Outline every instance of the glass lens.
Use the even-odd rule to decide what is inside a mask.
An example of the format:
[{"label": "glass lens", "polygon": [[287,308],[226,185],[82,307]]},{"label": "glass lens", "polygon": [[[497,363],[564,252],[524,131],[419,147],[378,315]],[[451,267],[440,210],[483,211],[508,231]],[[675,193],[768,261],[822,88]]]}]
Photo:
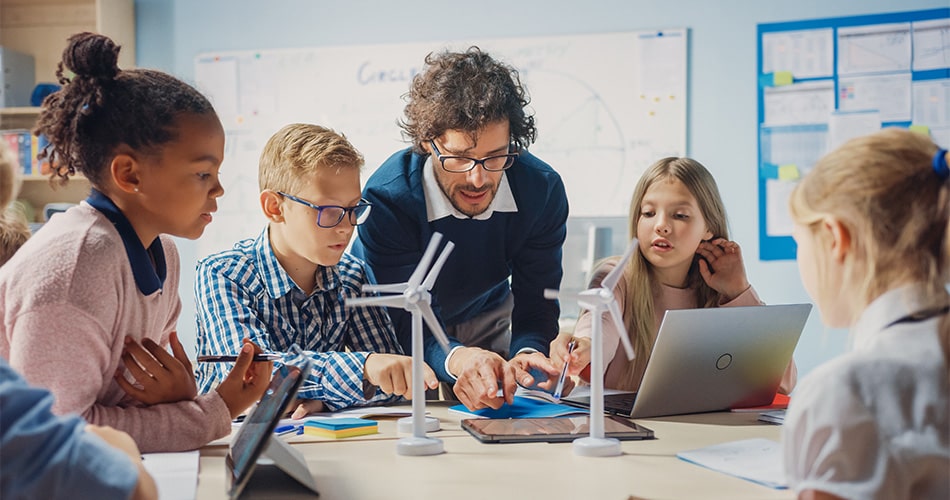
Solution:
[{"label": "glass lens", "polygon": [[514,161],[514,157],[509,155],[502,156],[497,156],[488,158],[484,160],[484,166],[486,170],[494,171],[503,170],[511,166]]},{"label": "glass lens", "polygon": [[350,221],[353,225],[357,225],[361,224],[367,220],[372,208],[370,204],[360,204],[352,208],[350,217]]},{"label": "glass lens", "polygon": [[342,207],[332,206],[328,206],[322,208],[319,212],[317,222],[318,226],[328,228],[338,225],[342,220],[345,213],[344,209]]},{"label": "glass lens", "polygon": [[472,159],[461,157],[442,157],[442,163],[445,170],[453,172],[464,172],[470,169],[474,163]]}]

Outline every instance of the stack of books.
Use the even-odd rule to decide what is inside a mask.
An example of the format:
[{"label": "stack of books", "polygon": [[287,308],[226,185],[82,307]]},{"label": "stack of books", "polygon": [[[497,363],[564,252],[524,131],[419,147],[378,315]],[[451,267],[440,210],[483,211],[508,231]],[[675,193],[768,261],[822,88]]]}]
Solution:
[{"label": "stack of books", "polygon": [[305,421],[303,425],[303,433],[307,435],[312,435],[337,439],[365,435],[378,433],[378,425],[376,421],[357,418],[310,418]]}]

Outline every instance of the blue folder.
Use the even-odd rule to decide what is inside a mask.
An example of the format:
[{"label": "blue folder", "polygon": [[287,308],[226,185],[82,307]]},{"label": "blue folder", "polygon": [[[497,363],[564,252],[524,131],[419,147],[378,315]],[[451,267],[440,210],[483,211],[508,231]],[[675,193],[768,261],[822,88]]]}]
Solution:
[{"label": "blue folder", "polygon": [[488,418],[495,419],[518,418],[562,417],[566,416],[589,414],[588,410],[560,404],[543,401],[537,399],[519,396],[515,396],[513,404],[505,404],[497,410],[489,408],[471,410],[460,404],[449,408],[450,411],[471,418]]}]

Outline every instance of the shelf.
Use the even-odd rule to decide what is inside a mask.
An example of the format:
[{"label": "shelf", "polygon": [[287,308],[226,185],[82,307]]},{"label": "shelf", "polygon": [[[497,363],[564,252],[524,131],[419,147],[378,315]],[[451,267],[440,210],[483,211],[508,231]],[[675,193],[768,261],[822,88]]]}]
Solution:
[{"label": "shelf", "polygon": [[32,130],[42,108],[38,107],[14,107],[10,108],[0,108],[0,130],[17,129],[25,129]]},{"label": "shelf", "polygon": [[92,184],[86,178],[79,176],[71,178],[66,185],[61,186],[55,181],[51,184],[47,177],[30,176],[22,178],[18,199],[28,201],[40,220],[34,220],[29,222],[42,222],[42,211],[45,204],[63,202],[76,203],[88,197]]},{"label": "shelf", "polygon": [[98,32],[108,36],[122,46],[118,63],[120,68],[132,68],[135,64],[135,27],[134,4],[133,0],[0,0],[0,45],[34,56],[36,82],[56,82],[55,72],[69,36],[82,31]]}]

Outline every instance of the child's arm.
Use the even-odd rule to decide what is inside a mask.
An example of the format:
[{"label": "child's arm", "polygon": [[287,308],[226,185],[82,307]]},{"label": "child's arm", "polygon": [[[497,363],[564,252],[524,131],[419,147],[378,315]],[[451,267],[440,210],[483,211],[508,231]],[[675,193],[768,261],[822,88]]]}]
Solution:
[{"label": "child's arm", "polygon": [[103,328],[104,321],[70,304],[46,304],[40,309],[28,309],[19,316],[10,335],[10,364],[32,383],[49,389],[55,395],[54,412],[58,414],[79,413],[90,423],[110,426],[130,434],[144,452],[189,450],[197,448],[230,432],[230,413],[224,401],[216,392],[200,396],[193,400],[147,407],[131,405],[112,376],[119,367],[124,339]]},{"label": "child's arm", "polygon": [[[364,368],[368,351],[401,353],[389,326],[387,330],[380,325],[378,308],[359,308],[348,314],[369,315],[370,320],[359,320],[360,316],[351,317],[346,323],[349,330],[354,323],[365,322],[363,327],[373,334],[366,336],[364,342],[350,345],[352,352],[342,352],[344,341],[327,338],[317,334],[301,339],[277,338],[276,326],[265,321],[262,310],[274,306],[266,290],[255,290],[232,279],[227,268],[228,263],[204,261],[198,267],[195,292],[197,312],[198,342],[198,355],[224,355],[237,353],[244,338],[248,338],[266,352],[283,352],[291,343],[299,342],[303,355],[313,360],[313,369],[298,394],[299,399],[323,401],[328,409],[332,410],[367,403],[363,393]],[[198,363],[198,385],[200,394],[209,392],[225,380],[232,363]],[[380,392],[370,402],[377,403],[395,399]],[[314,318],[315,325],[334,318]],[[353,334],[346,330],[342,336],[352,338]],[[379,335],[378,331],[389,331],[389,336]],[[341,352],[328,350],[338,348]]]},{"label": "child's arm", "polygon": [[[397,400],[399,394],[407,394],[401,388],[407,383],[411,388],[411,358],[403,355],[403,351],[397,340],[392,323],[385,309],[381,307],[360,307],[347,310],[346,345],[351,351],[365,353],[368,357],[364,360],[363,377],[381,389],[377,394],[368,400],[355,404],[378,404]],[[345,257],[340,265],[341,275],[345,275],[345,296],[362,297],[362,285],[371,283],[363,263]],[[425,386],[431,389],[438,386],[438,380],[429,365],[424,365]]]}]

